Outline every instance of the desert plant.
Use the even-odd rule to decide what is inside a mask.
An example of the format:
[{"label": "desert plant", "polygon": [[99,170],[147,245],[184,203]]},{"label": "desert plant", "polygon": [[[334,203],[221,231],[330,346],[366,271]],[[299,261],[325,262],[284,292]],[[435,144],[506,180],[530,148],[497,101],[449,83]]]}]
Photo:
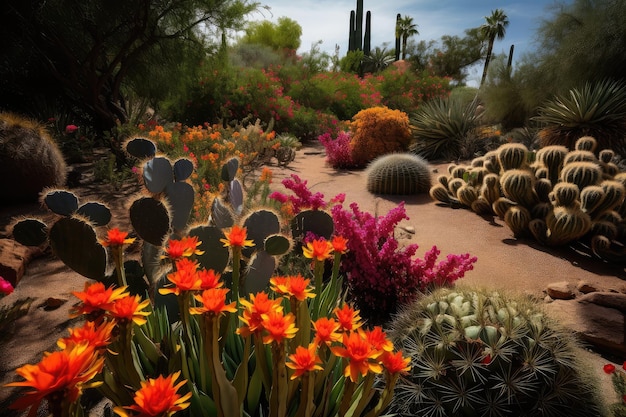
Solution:
[{"label": "desert plant", "polygon": [[352,159],[352,155],[350,147],[351,137],[351,133],[343,131],[338,133],[334,139],[332,134],[328,132],[318,137],[318,139],[322,144],[326,151],[326,162],[334,168],[351,168],[355,165]]},{"label": "desert plant", "polygon": [[367,188],[371,193],[378,194],[383,194],[406,195],[428,192],[431,186],[430,175],[430,167],[427,161],[419,156],[408,153],[394,153],[381,156],[372,161],[369,165],[366,172],[367,180]]},{"label": "desert plant", "polygon": [[389,334],[395,345],[402,348],[406,355],[411,356],[413,367],[409,374],[399,378],[390,410],[401,416],[561,416],[565,414],[573,416],[606,415],[598,390],[598,385],[578,355],[579,349],[571,333],[549,317],[531,300],[491,291],[456,288],[445,288],[436,291],[405,307],[389,325]]},{"label": "desert plant", "polygon": [[419,107],[417,111],[411,116],[411,122],[413,129],[413,141],[411,145],[411,151],[429,160],[440,159],[453,159],[459,156],[463,143],[472,133],[478,124],[479,116],[476,111],[476,103],[464,104],[458,101],[449,99],[437,99],[428,102]]},{"label": "desert plant", "polygon": [[411,137],[411,133],[407,114],[398,110],[392,110],[386,107],[373,107],[361,111],[354,116],[350,128],[352,133],[351,144],[351,153],[354,164],[358,166],[364,166],[377,157],[392,152],[402,152],[407,150]]},{"label": "desert plant", "polygon": [[8,204],[22,202],[36,202],[41,191],[47,187],[59,187],[65,184],[67,169],[63,155],[59,148],[43,125],[35,121],[13,113],[0,113],[0,186],[3,192],[0,198],[0,203]]},{"label": "desert plant", "polygon": [[626,146],[623,141],[626,133],[626,85],[622,82],[605,80],[595,83],[587,83],[580,88],[572,88],[567,94],[559,95],[549,101],[538,110],[538,115],[534,119],[545,126],[539,132],[541,146],[556,145],[563,145],[572,150],[576,141],[583,136],[591,136],[597,139],[599,149],[611,149],[621,155],[626,154]]}]

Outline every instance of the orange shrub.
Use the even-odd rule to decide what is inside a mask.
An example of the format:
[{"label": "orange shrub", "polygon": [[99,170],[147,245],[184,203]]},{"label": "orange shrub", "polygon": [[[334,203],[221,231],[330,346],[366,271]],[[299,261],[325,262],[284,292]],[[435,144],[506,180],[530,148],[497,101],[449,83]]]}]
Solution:
[{"label": "orange shrub", "polygon": [[361,111],[354,116],[350,126],[352,137],[350,145],[353,162],[358,166],[364,166],[378,156],[389,153],[406,151],[411,139],[411,133],[408,115],[402,111],[390,109],[386,107],[372,107]]}]

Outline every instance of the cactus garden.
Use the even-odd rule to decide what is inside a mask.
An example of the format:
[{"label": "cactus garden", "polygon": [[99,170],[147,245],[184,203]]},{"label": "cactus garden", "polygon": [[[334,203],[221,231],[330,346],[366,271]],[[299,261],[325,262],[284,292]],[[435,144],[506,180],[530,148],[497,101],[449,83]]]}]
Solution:
[{"label": "cactus garden", "polygon": [[[506,56],[495,49],[515,15],[494,9],[481,26],[431,41],[420,39],[432,23],[394,9],[391,15],[363,0],[355,0],[343,18],[347,50],[325,53],[320,42],[301,52],[302,27],[292,19],[246,20],[265,6],[255,2],[121,2],[118,9],[88,1],[62,8],[57,1],[30,3],[8,0],[0,29],[8,44],[0,70],[0,331],[0,415],[8,417],[270,417],[499,416],[535,417],[626,416],[626,85],[622,50],[624,6],[619,2],[573,0],[542,22],[539,51],[514,62],[513,45]],[[602,37],[587,29],[599,22],[612,29]],[[481,66],[480,85],[470,74]],[[386,26],[385,43],[375,45]]]}]

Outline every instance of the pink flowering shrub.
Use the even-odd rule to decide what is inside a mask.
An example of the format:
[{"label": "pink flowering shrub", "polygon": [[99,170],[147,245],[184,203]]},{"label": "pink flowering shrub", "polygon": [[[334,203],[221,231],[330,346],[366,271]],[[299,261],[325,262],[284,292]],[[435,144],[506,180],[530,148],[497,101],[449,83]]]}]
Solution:
[{"label": "pink flowering shrub", "polygon": [[326,162],[334,168],[351,168],[355,166],[352,157],[350,145],[351,140],[351,136],[350,132],[342,131],[337,134],[336,138],[333,138],[332,134],[329,132],[319,136],[318,139],[325,149],[327,157]]},{"label": "pink flowering shrub", "polygon": [[438,261],[440,251],[435,245],[421,258],[414,257],[419,245],[413,244],[401,248],[394,235],[395,228],[400,221],[408,219],[403,202],[383,216],[377,216],[361,211],[356,203],[351,203],[349,211],[342,206],[346,195],[340,194],[327,202],[321,192],[312,193],[307,187],[307,183],[294,174],[290,178],[284,179],[282,183],[293,195],[275,192],[269,197],[289,206],[294,215],[305,209],[330,209],[334,224],[334,233],[347,239],[348,252],[342,256],[341,269],[345,277],[344,284],[348,291],[348,298],[355,303],[361,311],[361,315],[373,325],[385,323],[401,306],[411,302],[421,293],[431,290],[436,287],[450,285],[470,271],[477,259],[469,254],[449,255],[443,260]]},{"label": "pink flowering shrub", "polygon": [[361,314],[372,323],[384,323],[403,305],[410,303],[420,294],[436,287],[449,285],[464,276],[465,272],[472,270],[477,258],[468,254],[456,255],[448,255],[444,260],[437,262],[440,252],[436,245],[426,252],[423,259],[414,258],[419,245],[413,244],[400,248],[399,243],[394,236],[394,229],[399,222],[407,218],[403,202],[383,216],[376,217],[369,213],[361,211],[356,203],[352,203],[349,211],[338,205],[331,210],[335,225],[335,233],[346,238],[349,251],[342,259],[341,269],[347,277],[346,282],[350,296],[361,309]]}]

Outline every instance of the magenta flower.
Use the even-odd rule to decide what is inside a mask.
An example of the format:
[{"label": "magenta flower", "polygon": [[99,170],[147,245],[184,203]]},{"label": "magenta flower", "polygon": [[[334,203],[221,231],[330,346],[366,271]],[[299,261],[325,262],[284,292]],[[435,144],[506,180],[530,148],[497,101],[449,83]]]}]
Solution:
[{"label": "magenta flower", "polygon": [[2,277],[0,277],[0,293],[7,295],[11,294],[14,290],[14,289],[11,283],[6,280]]},{"label": "magenta flower", "polygon": [[78,130],[79,129],[78,126],[71,124],[66,126],[65,131],[66,134],[71,134]]}]

